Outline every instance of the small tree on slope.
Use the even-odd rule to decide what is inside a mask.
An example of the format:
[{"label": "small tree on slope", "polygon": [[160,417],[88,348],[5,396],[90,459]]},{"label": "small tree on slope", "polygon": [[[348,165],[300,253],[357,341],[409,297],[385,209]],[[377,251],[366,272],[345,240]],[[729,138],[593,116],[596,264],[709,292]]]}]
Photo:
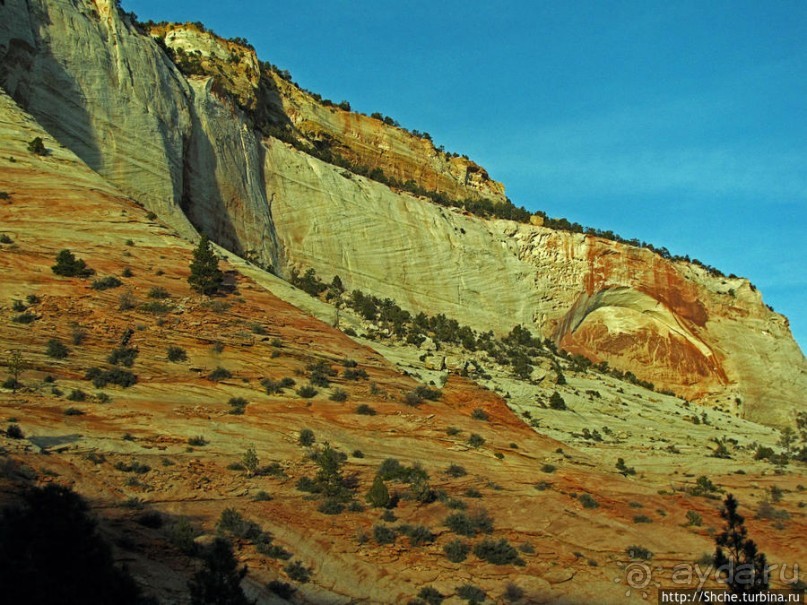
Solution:
[{"label": "small tree on slope", "polygon": [[218,259],[214,254],[207,236],[203,235],[200,240],[198,245],[193,254],[193,259],[190,265],[191,273],[188,279],[189,284],[195,291],[208,296],[217,292],[223,280],[223,275],[218,266]]},{"label": "small tree on slope", "polygon": [[748,538],[747,531],[744,525],[744,517],[737,512],[738,502],[730,493],[726,498],[720,513],[726,524],[722,532],[716,536],[715,566],[725,581],[730,592],[734,593],[755,594],[768,590],[768,568],[765,555],[759,552],[754,541]]}]

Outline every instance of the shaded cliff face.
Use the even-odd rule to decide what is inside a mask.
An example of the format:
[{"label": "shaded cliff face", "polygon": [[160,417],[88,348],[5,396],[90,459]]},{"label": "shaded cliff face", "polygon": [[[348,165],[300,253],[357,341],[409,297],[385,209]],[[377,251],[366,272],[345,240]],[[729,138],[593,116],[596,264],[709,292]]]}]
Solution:
[{"label": "shaded cliff face", "polygon": [[[695,265],[669,262],[650,252],[598,238],[498,220],[485,220],[435,205],[317,159],[301,150],[325,147],[352,162],[380,170],[399,181],[414,180],[419,187],[453,196],[504,201],[503,188],[472,162],[436,151],[431,143],[379,120],[327,106],[260,65],[252,50],[189,26],[161,26],[153,30],[189,75],[180,73],[157,42],[122,18],[109,0],[69,4],[52,0],[7,0],[0,8],[0,84],[56,138],[100,174],[170,222],[181,234],[194,237],[197,228],[231,251],[287,275],[292,268],[314,268],[327,280],[338,273],[347,286],[392,299],[413,312],[444,313],[480,331],[506,332],[519,323],[569,349],[685,396],[731,406],[749,418],[781,424],[801,402],[807,383],[804,358],[790,335],[785,318],[768,310],[745,280],[714,277]],[[265,135],[274,128],[282,130],[295,145]]]}]

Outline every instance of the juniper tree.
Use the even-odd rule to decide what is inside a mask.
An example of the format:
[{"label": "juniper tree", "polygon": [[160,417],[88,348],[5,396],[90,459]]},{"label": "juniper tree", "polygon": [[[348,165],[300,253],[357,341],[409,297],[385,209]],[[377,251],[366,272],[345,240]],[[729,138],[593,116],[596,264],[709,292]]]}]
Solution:
[{"label": "juniper tree", "polygon": [[744,525],[744,517],[737,512],[738,503],[732,494],[728,494],[719,513],[726,523],[723,531],[716,536],[715,567],[723,578],[730,592],[738,594],[756,594],[768,590],[768,568],[765,555],[759,552],[754,541],[748,538],[747,531]]},{"label": "juniper tree", "polygon": [[191,272],[188,281],[190,285],[195,291],[208,296],[217,292],[223,281],[223,275],[218,266],[218,259],[215,255],[211,247],[210,242],[207,236],[202,235],[198,245],[193,254],[193,259],[190,265]]}]

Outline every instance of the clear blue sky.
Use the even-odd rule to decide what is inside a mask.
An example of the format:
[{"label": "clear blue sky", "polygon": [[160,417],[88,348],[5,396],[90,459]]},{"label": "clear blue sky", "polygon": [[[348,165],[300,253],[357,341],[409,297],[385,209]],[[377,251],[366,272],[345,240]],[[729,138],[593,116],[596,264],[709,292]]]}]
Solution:
[{"label": "clear blue sky", "polygon": [[212,2],[183,0],[123,0],[142,20],[201,21],[221,35],[247,37],[260,57],[290,71],[298,84],[335,101],[349,100],[355,110],[388,114],[409,128],[428,132],[448,150],[467,154],[505,184],[509,197],[518,205],[644,240],[748,278],[759,287],[766,302],[790,318],[792,330],[804,349],[807,339],[807,95],[807,4],[804,0],[748,1],[589,1],[325,0]]}]

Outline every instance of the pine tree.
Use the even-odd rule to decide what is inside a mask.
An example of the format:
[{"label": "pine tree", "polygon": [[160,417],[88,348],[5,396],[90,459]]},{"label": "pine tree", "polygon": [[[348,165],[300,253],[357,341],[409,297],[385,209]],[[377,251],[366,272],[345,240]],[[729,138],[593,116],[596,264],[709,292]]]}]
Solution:
[{"label": "pine tree", "polygon": [[210,550],[205,556],[205,566],[195,574],[188,584],[192,605],[217,605],[221,604],[236,605],[251,605],[252,602],[247,599],[239,585],[247,571],[246,566],[239,570],[229,542],[222,538],[216,538]]},{"label": "pine tree", "polygon": [[208,296],[217,292],[223,281],[223,275],[218,266],[218,259],[214,254],[207,236],[202,235],[198,245],[193,254],[193,259],[190,265],[191,273],[188,279],[189,284],[195,291]]},{"label": "pine tree", "polygon": [[744,517],[737,512],[738,502],[730,493],[726,498],[720,512],[721,516],[726,522],[724,529],[716,538],[715,566],[722,576],[730,592],[740,594],[757,594],[768,589],[768,568],[765,555],[759,552],[754,541],[748,538],[747,531],[744,525]]}]

